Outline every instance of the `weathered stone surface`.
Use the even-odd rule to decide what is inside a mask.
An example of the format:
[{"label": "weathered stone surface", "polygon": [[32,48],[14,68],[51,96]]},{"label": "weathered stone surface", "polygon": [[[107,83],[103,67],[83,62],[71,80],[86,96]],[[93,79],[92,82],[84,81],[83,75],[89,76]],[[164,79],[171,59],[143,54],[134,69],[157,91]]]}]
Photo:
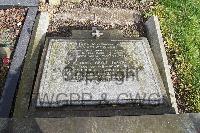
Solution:
[{"label": "weathered stone surface", "polygon": [[48,48],[40,83],[37,104],[38,107],[53,106],[59,106],[73,104],[94,104],[117,103],[132,103],[155,104],[163,103],[163,98],[165,94],[163,91],[163,85],[158,72],[150,49],[148,43],[145,39],[143,40],[73,40],[51,39]]},{"label": "weathered stone surface", "polygon": [[151,16],[145,24],[147,30],[147,34],[148,38],[152,51],[153,54],[156,62],[158,66],[159,70],[160,73],[165,87],[167,91],[168,96],[169,96],[171,101],[169,102],[173,105],[172,106],[176,112],[177,114],[178,112],[178,110],[175,95],[174,89],[172,83],[168,61],[165,49],[161,32],[158,18],[155,16]]},{"label": "weathered stone surface", "polygon": [[57,133],[67,133],[65,132],[74,133],[81,133],[85,132],[90,133],[119,133],[145,132],[172,133],[170,132],[177,133],[199,133],[200,129],[199,124],[200,126],[200,117],[199,113],[195,114],[191,114],[169,115],[156,115],[148,116],[150,115],[142,116],[137,116],[103,117],[78,117],[56,118],[37,118],[33,119],[29,118],[23,119],[12,119],[11,122],[6,124],[6,129],[3,125],[9,120],[0,119],[0,131],[11,132],[32,132]]},{"label": "weathered stone surface", "polygon": [[77,8],[69,9],[71,8],[62,9],[65,11],[62,13],[57,13],[52,15],[54,15],[53,20],[55,22],[60,21],[64,23],[65,21],[70,19],[71,20],[83,23],[86,23],[87,21],[91,21],[95,24],[98,24],[99,27],[99,21],[101,25],[112,25],[113,28],[117,26],[118,25],[131,25],[137,23],[141,21],[141,13],[135,10],[116,9],[104,8],[95,7],[91,7],[90,9]]},{"label": "weathered stone surface", "polygon": [[[122,31],[118,30],[98,30],[102,33],[104,34],[98,38],[101,39],[112,39],[112,40],[116,39],[116,40],[120,39],[124,39]],[[92,31],[90,30],[72,30],[72,36],[69,38],[76,39],[94,39],[94,37],[92,35]]]}]

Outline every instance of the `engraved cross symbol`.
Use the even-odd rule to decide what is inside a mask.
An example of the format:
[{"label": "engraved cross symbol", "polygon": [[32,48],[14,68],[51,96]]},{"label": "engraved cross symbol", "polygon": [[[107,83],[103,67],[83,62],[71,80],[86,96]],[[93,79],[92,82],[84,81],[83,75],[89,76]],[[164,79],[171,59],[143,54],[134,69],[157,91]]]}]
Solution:
[{"label": "engraved cross symbol", "polygon": [[103,35],[104,34],[99,31],[99,29],[98,31],[96,27],[92,27],[92,36],[95,37],[99,38],[99,37]]}]

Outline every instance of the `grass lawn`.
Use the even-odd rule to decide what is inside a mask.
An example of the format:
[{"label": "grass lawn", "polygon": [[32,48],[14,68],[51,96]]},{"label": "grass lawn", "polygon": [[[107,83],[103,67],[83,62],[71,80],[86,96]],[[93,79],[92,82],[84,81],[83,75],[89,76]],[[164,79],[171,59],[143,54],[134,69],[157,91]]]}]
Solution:
[{"label": "grass lawn", "polygon": [[160,24],[166,47],[168,57],[170,65],[172,66],[171,70],[174,87],[176,91],[177,102],[180,113],[183,112],[200,112],[200,0],[158,0],[150,13],[146,13],[146,16],[155,15],[159,17]]}]

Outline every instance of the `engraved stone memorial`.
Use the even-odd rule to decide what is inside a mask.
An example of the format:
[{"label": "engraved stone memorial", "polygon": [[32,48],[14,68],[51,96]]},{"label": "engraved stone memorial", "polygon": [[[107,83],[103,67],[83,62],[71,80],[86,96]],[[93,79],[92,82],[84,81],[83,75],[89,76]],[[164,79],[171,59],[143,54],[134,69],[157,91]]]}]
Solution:
[{"label": "engraved stone memorial", "polygon": [[42,62],[42,72],[40,75],[40,81],[38,87],[37,107],[57,107],[65,105],[87,105],[110,104],[142,103],[143,104],[163,104],[163,85],[159,74],[147,40],[144,38],[139,40],[117,40],[95,39],[49,39],[48,45],[45,52],[45,57]]}]

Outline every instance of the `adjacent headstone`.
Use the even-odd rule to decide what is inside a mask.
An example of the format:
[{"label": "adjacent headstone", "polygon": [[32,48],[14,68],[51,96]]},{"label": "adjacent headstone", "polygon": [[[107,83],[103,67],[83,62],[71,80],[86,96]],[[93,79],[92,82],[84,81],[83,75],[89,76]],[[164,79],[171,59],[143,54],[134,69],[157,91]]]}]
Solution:
[{"label": "adjacent headstone", "polygon": [[140,40],[106,40],[100,39],[96,40],[94,39],[82,40],[50,39],[44,62],[43,72],[41,78],[37,102],[37,107],[54,107],[66,105],[78,105],[111,104],[137,103],[150,104],[158,104],[163,103],[163,85],[161,81],[148,43],[146,39]]}]

